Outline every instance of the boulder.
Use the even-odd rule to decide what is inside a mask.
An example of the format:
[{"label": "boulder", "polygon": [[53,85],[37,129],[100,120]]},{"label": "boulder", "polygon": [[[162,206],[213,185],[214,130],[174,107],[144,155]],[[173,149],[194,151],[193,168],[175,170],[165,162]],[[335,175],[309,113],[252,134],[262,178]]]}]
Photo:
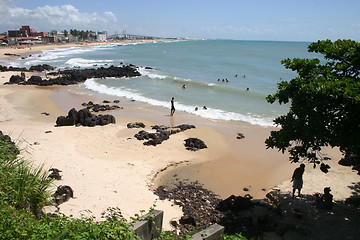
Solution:
[{"label": "boulder", "polygon": [[61,180],[62,176],[61,177],[60,172],[63,172],[60,170],[55,168],[52,168],[48,170],[51,171],[51,172],[48,177],[49,178],[55,179],[57,180]]},{"label": "boulder", "polygon": [[110,115],[96,115],[91,113],[89,109],[85,108],[78,111],[77,112],[75,108],[73,108],[69,111],[67,116],[59,116],[56,121],[56,126],[71,126],[75,125],[80,126],[78,125],[93,127],[97,125],[102,125],[100,126],[106,125],[112,123],[116,123],[116,120],[114,116]]},{"label": "boulder", "polygon": [[185,225],[183,224],[188,224],[194,226],[196,226],[196,222],[194,218],[191,216],[182,216],[179,221],[179,223]]},{"label": "boulder", "polygon": [[185,144],[184,144],[187,150],[196,151],[200,149],[207,148],[206,144],[201,140],[197,138],[187,138],[189,139],[185,139]]},{"label": "boulder", "polygon": [[12,84],[19,84],[24,81],[22,77],[18,75],[12,75],[10,78],[9,82],[7,83]]},{"label": "boulder", "polygon": [[64,116],[59,116],[56,121],[56,126],[70,126],[74,125],[73,119],[68,118]]},{"label": "boulder", "polygon": [[63,186],[59,185],[55,193],[53,194],[56,205],[59,205],[67,201],[71,198],[73,198],[73,191],[71,187],[69,186]]},{"label": "boulder", "polygon": [[231,212],[243,211],[252,208],[254,205],[254,203],[252,202],[250,197],[244,197],[232,195],[231,196],[224,200],[220,201],[217,207],[217,210],[224,212],[230,211]]},{"label": "boulder", "polygon": [[129,123],[127,124],[127,128],[145,128],[145,124],[141,122],[132,122],[134,123]]}]

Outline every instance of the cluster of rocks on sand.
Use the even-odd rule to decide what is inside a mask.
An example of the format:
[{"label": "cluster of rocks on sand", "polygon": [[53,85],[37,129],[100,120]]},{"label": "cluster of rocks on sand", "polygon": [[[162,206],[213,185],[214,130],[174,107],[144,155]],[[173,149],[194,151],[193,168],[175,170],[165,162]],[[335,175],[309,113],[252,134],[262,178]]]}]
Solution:
[{"label": "cluster of rocks on sand", "polygon": [[[34,85],[40,86],[61,85],[70,85],[82,83],[91,78],[95,78],[116,77],[120,78],[123,77],[132,77],[141,76],[141,74],[137,71],[137,67],[133,65],[122,65],[118,67],[112,66],[106,68],[102,67],[95,69],[77,69],[65,70],[56,72],[48,73],[50,75],[58,75],[60,76],[49,78],[43,79],[42,77],[34,75],[27,79],[24,76],[16,75],[11,76],[9,82],[4,84]],[[40,69],[46,70],[47,69],[53,69],[53,67],[47,65],[45,66],[37,66],[35,70],[32,66],[28,71],[26,68],[9,68],[2,66],[0,66],[1,71],[19,71],[23,72],[33,71],[37,71]]]}]

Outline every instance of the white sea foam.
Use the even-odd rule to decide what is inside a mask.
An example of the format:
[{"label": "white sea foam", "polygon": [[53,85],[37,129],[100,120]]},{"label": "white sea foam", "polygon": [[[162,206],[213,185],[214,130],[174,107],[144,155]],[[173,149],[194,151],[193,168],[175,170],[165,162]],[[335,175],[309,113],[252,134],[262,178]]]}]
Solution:
[{"label": "white sea foam", "polygon": [[139,72],[140,72],[142,76],[144,76],[154,79],[164,79],[168,77],[168,76],[160,74],[153,70],[148,70],[144,68],[140,67],[142,68],[139,68]]},{"label": "white sea foam", "polygon": [[80,47],[71,47],[69,48],[63,48],[45,51],[44,50],[44,54],[40,57],[42,60],[52,60],[68,56],[73,55],[77,55],[82,53],[94,51],[94,48]]},{"label": "white sea foam", "polygon": [[24,65],[26,66],[30,66],[47,63],[51,65],[51,62],[66,58],[71,56],[72,55],[76,56],[76,55],[88,52],[94,51],[94,48],[82,47],[71,47],[69,48],[61,48],[50,50],[44,50],[41,54],[37,55],[34,55],[26,59]]},{"label": "white sea foam", "polygon": [[[201,106],[196,112],[195,109],[196,106],[186,105],[177,102],[176,107],[177,111],[181,111],[196,115],[205,118],[213,120],[237,121],[241,121],[263,126],[273,126],[272,119],[254,115],[248,114],[242,114],[211,108],[203,109]],[[165,101],[162,101],[146,97],[143,96],[132,89],[127,89],[120,87],[109,87],[103,84],[98,83],[93,79],[88,79],[84,84],[86,88],[98,93],[110,95],[119,97],[123,97],[141,102],[147,103],[151,105],[156,106],[167,108],[169,107],[169,102]]]},{"label": "white sea foam", "polygon": [[54,61],[66,58],[73,56],[77,56],[84,53],[100,50],[107,50],[114,47],[115,46],[110,44],[108,45],[91,46],[87,47],[76,47],[62,48],[58,48],[50,50],[44,50],[43,53],[42,53],[38,55],[34,55],[26,60],[25,65],[26,66],[31,66],[40,64],[49,63],[52,61]]},{"label": "white sea foam", "polygon": [[85,68],[92,67],[95,65],[103,65],[108,64],[114,62],[111,60],[94,60],[79,58],[72,58],[65,62],[65,66],[70,67],[78,67]]}]

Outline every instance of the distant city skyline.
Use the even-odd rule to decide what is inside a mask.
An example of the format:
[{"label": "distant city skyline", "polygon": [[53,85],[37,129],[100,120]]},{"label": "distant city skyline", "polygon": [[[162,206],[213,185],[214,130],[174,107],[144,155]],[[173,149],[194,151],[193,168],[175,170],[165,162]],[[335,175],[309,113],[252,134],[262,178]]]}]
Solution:
[{"label": "distant city skyline", "polygon": [[314,41],[326,39],[352,39],[360,42],[360,19],[359,15],[360,1],[356,0],[337,1],[333,0],[305,0],[301,1],[291,0],[255,0],[251,1],[235,0],[212,1],[198,0],[192,1],[186,0],[178,1],[160,0],[148,1],[142,0],[124,1],[106,0],[102,1],[68,0],[57,1],[53,0],[38,0],[34,1],[20,0],[0,0],[0,16],[2,20],[0,24],[0,32],[18,29],[24,25],[28,25],[37,31],[66,30],[72,29],[100,31],[108,31],[109,35],[126,30],[127,33],[159,37],[183,37],[244,40],[299,41]]}]

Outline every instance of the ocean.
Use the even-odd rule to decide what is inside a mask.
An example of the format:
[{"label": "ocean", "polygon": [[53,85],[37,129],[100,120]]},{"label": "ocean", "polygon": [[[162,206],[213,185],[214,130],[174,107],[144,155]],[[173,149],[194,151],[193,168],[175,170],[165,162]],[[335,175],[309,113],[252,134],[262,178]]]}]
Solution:
[{"label": "ocean", "polygon": [[307,52],[308,42],[247,41],[231,40],[188,40],[184,41],[177,41],[122,44],[118,43],[96,46],[83,46],[50,50],[45,51],[41,54],[18,60],[10,65],[29,67],[33,65],[46,64],[62,69],[81,68],[95,68],[103,66],[126,64],[137,65],[142,76],[134,78],[119,78],[89,79],[76,90],[89,95],[96,94],[111,97],[124,98],[159,107],[169,109],[171,97],[175,98],[176,112],[180,111],[216,121],[240,121],[263,126],[272,126],[274,118],[287,112],[289,106],[267,103],[265,99],[267,95],[275,93],[277,89],[277,83],[290,80],[297,75],[290,70],[285,69],[280,60],[288,58],[312,58],[319,57],[315,54]]}]

